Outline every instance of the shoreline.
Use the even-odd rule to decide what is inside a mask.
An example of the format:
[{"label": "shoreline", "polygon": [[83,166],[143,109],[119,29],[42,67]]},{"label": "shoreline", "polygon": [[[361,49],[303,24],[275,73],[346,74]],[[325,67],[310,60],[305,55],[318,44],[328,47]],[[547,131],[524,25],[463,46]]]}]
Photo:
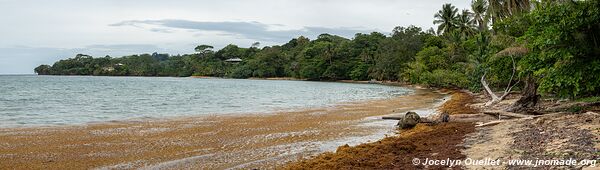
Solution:
[{"label": "shoreline", "polygon": [[285,162],[331,150],[355,136],[357,143],[369,142],[362,139],[374,133],[376,137],[367,140],[375,141],[386,135],[381,130],[393,130],[394,121],[377,124],[383,122],[376,117],[388,114],[430,106],[442,95],[432,91],[416,89],[414,94],[388,99],[356,102],[328,107],[286,111],[263,115],[255,114],[233,115],[218,115],[160,120],[116,122],[71,126],[35,128],[0,129],[0,140],[7,142],[0,149],[0,159],[12,163],[10,164],[0,162],[6,168],[14,168],[23,169],[80,167],[93,168],[117,166],[134,168],[158,166],[175,167],[187,166],[216,169],[229,168],[242,165],[246,168],[254,167],[269,168],[280,166]]}]

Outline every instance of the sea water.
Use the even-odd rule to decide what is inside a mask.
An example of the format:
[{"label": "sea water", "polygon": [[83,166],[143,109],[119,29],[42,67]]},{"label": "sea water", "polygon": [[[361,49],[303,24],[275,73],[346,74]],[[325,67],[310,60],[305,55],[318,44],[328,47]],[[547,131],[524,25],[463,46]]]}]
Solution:
[{"label": "sea water", "polygon": [[106,77],[84,76],[67,76],[5,75],[0,77],[0,127],[21,127],[59,125],[73,125],[93,122],[118,121],[142,118],[162,118],[218,114],[261,113],[267,113],[283,109],[298,109],[333,106],[340,103],[376,99],[381,99],[410,94],[412,90],[401,87],[367,84],[324,82],[269,80],[225,79],[180,78],[166,77]]}]

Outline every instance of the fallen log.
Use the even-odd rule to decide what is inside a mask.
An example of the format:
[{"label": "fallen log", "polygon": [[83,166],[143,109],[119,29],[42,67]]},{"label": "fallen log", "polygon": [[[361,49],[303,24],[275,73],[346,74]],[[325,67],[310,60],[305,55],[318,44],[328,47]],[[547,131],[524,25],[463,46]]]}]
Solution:
[{"label": "fallen log", "polygon": [[400,120],[404,117],[402,116],[385,116],[383,117],[382,118],[382,119],[391,120]]},{"label": "fallen log", "polygon": [[491,121],[486,123],[480,123],[477,125],[475,125],[475,127],[479,127],[490,126],[499,124],[504,122],[504,120],[499,120],[495,121]]},{"label": "fallen log", "polygon": [[449,118],[449,122],[485,122],[490,121],[497,120],[497,117],[491,115],[485,114],[479,113],[481,114],[460,114],[450,115]]},{"label": "fallen log", "polygon": [[[485,114],[458,114],[450,115],[443,113],[439,113],[426,117],[420,117],[419,119],[419,123],[430,123],[451,122],[485,122],[490,121],[497,120],[497,118],[491,115]],[[403,120],[404,116],[407,113],[403,113],[405,114],[390,116],[386,116],[382,117],[382,119],[391,120],[399,120],[399,121]]]},{"label": "fallen log", "polygon": [[[435,122],[431,119],[427,117],[419,117],[420,121],[418,122],[423,123],[432,123]],[[382,119],[391,120],[402,120],[403,118],[404,117],[394,116],[385,116],[387,117],[382,117]]]},{"label": "fallen log", "polygon": [[415,112],[407,112],[405,113],[400,115],[390,116],[386,116],[382,117],[382,119],[393,120],[398,120],[398,124],[396,125],[400,128],[405,129],[411,128],[415,126],[419,123],[435,123],[439,121],[434,120],[431,118],[425,117],[421,117]]},{"label": "fallen log", "polygon": [[527,115],[519,114],[511,112],[504,111],[500,110],[487,110],[482,113],[486,114],[491,115],[498,117],[504,116],[508,117],[517,118],[527,118],[532,116]]}]

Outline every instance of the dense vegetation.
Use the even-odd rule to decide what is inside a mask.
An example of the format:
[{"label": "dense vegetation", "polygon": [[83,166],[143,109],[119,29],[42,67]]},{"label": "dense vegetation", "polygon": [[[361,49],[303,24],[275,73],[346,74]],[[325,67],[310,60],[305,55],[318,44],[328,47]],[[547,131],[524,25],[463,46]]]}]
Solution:
[{"label": "dense vegetation", "polygon": [[[440,87],[453,87],[477,90],[481,88],[480,80],[483,76],[492,88],[500,89],[515,83],[519,89],[529,82],[545,94],[575,98],[598,95],[600,90],[600,0],[578,1],[550,0],[533,1],[523,0],[473,0],[470,10],[460,10],[450,4],[444,4],[438,13],[434,14],[434,24],[438,25],[436,32],[432,29],[425,31],[418,27],[412,26],[395,28],[389,36],[375,32],[368,34],[357,34],[351,39],[329,34],[322,34],[313,40],[303,37],[295,38],[284,44],[259,48],[258,42],[247,48],[231,45],[216,51],[209,45],[198,45],[194,54],[171,56],[167,54],[146,54],[126,56],[118,58],[104,57],[96,58],[80,54],[73,58],[58,61],[51,66],[42,65],[34,69],[36,73],[54,75],[100,75],[123,76],[209,76],[239,78],[260,77],[292,77],[313,80],[337,80],[341,79],[398,81]],[[228,62],[227,59],[240,58],[241,62]]]}]

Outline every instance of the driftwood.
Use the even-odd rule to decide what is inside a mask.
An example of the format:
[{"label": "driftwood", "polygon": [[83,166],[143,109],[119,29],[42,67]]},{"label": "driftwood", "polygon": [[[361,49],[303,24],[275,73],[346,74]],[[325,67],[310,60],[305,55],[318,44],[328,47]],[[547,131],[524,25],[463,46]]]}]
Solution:
[{"label": "driftwood", "polygon": [[385,116],[383,117],[382,118],[382,119],[393,120],[400,120],[404,117],[402,116]]},{"label": "driftwood", "polygon": [[[503,112],[502,114],[508,113],[509,114],[512,116],[516,116],[521,120],[529,120],[536,119],[542,117],[553,116],[557,115],[568,114],[567,112],[559,112],[541,115],[521,115],[513,113],[502,111]],[[494,121],[490,121],[485,123],[479,123],[475,126],[478,127],[489,126],[499,124],[504,122],[507,120],[498,120]],[[594,114],[599,115],[596,113],[591,112],[590,114]],[[526,117],[521,117],[524,116]]]},{"label": "driftwood", "polygon": [[395,116],[387,116],[381,117],[382,119],[393,120],[398,120],[398,122],[397,126],[403,129],[407,129],[415,127],[417,124],[422,123],[431,123],[448,122],[449,117],[448,114],[443,113],[428,117],[422,117],[417,114],[418,113],[412,112],[407,112],[403,114]]},{"label": "driftwood", "polygon": [[497,120],[497,117],[491,115],[483,114],[456,114],[454,115],[450,115],[449,117],[449,121],[447,122],[485,122],[490,121]]},{"label": "driftwood", "polygon": [[[439,119],[441,120],[435,120],[434,118],[428,117],[419,117],[419,123],[429,123],[444,122],[448,122],[448,115],[443,113]],[[399,115],[391,116],[383,116],[382,119],[391,120],[403,120],[406,114],[411,113],[409,112]]]},{"label": "driftwood", "polygon": [[396,125],[400,128],[405,129],[411,128],[415,126],[419,123],[436,123],[436,121],[430,118],[424,117],[420,117],[417,113],[413,112],[408,112],[403,114],[394,116],[388,116],[382,117],[382,119],[393,120],[398,120],[398,124]]},{"label": "driftwood", "polygon": [[427,117],[422,117],[418,116],[415,112],[408,112],[400,115],[392,116],[388,116],[382,117],[382,119],[393,120],[399,120],[398,125],[399,127],[404,129],[411,128],[415,126],[419,123],[428,123],[451,122],[487,122],[485,123],[478,123],[477,127],[481,127],[494,125],[499,124],[505,121],[504,119],[510,119],[514,118],[525,119],[534,119],[543,115],[526,115],[520,114],[499,110],[487,110],[479,114],[462,114],[450,115],[443,113],[435,116]]},{"label": "driftwood", "polygon": [[[420,123],[434,123],[435,121],[427,117],[420,117],[419,120]],[[396,116],[384,116],[386,117],[382,117],[382,119],[391,120],[402,120],[403,118],[404,117]]]},{"label": "driftwood", "polygon": [[589,115],[600,116],[600,114],[593,112],[589,111],[585,113],[583,113]]},{"label": "driftwood", "polygon": [[[450,122],[478,122],[496,120],[500,119],[523,118],[532,118],[538,116],[520,114],[499,110],[487,110],[482,112],[482,114],[468,114],[444,115],[440,117],[446,116],[446,118],[439,118],[435,119],[430,117],[419,117],[419,123],[427,123]],[[394,120],[404,120],[404,114],[400,115],[392,116],[385,116],[381,119]],[[407,112],[410,113],[412,112]]]},{"label": "driftwood", "polygon": [[486,114],[491,115],[499,117],[503,116],[515,118],[527,118],[532,116],[520,114],[500,110],[487,110],[482,113]]},{"label": "driftwood", "polygon": [[486,123],[481,123],[477,125],[475,125],[475,127],[479,127],[490,126],[499,124],[504,122],[504,120],[499,120],[495,121],[491,121]]}]

